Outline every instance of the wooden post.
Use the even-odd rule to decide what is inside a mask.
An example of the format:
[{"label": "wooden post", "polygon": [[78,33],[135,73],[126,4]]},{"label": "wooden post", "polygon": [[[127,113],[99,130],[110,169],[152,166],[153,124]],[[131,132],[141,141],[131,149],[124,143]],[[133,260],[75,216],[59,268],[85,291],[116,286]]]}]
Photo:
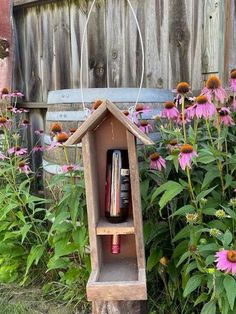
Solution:
[{"label": "wooden post", "polygon": [[0,9],[0,90],[5,87],[9,88],[10,89],[11,88],[12,74],[12,38],[11,15],[11,0],[1,0]]}]

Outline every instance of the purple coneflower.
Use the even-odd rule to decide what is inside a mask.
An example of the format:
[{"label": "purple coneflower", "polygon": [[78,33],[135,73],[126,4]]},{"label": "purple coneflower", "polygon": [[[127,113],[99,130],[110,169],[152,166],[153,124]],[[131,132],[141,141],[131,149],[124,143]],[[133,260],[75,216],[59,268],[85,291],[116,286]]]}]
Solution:
[{"label": "purple coneflower", "polygon": [[221,123],[227,126],[230,126],[235,125],[235,124],[232,117],[230,115],[230,110],[226,107],[222,107],[219,112],[220,122]]},{"label": "purple coneflower", "polygon": [[8,149],[8,153],[11,154],[15,154],[17,156],[23,155],[27,154],[27,148],[22,148],[18,146],[14,147],[12,147]]},{"label": "purple coneflower", "polygon": [[6,156],[0,152],[0,158],[1,160],[5,160],[6,158]]},{"label": "purple coneflower", "polygon": [[161,157],[159,153],[155,152],[156,153],[152,153],[149,158],[150,158],[150,169],[155,169],[160,171],[163,169],[161,168],[166,168],[166,164],[165,160]]},{"label": "purple coneflower", "polygon": [[135,110],[134,114],[136,115],[140,115],[147,112],[150,112],[150,108],[149,107],[142,104],[138,104],[135,106]]},{"label": "purple coneflower", "polygon": [[171,120],[177,120],[179,115],[179,112],[174,102],[169,101],[164,103],[165,108],[161,113],[161,117],[164,118]]},{"label": "purple coneflower", "polygon": [[22,127],[26,128],[30,125],[29,121],[25,119],[25,120],[22,121],[21,125]]},{"label": "purple coneflower", "polygon": [[177,141],[177,139],[172,139],[167,146],[168,151],[171,153],[174,151],[179,149],[179,145]]},{"label": "purple coneflower", "polygon": [[35,130],[34,133],[38,135],[43,135],[44,134],[44,130],[42,129],[37,129],[39,130]]},{"label": "purple coneflower", "polygon": [[8,88],[3,88],[0,92],[0,99],[9,98],[11,97],[11,93],[10,95]]},{"label": "purple coneflower", "polygon": [[12,124],[11,125],[11,120],[9,118],[3,117],[1,115],[0,120],[0,127],[7,127],[5,128],[10,129]]},{"label": "purple coneflower", "polygon": [[178,158],[180,166],[184,171],[186,167],[192,168],[191,167],[191,162],[193,157],[197,157],[197,155],[196,151],[194,151],[192,146],[188,144],[184,144],[180,149],[179,157]]},{"label": "purple coneflower", "polygon": [[181,113],[179,115],[176,121],[179,125],[184,125],[182,124],[186,125],[184,124],[191,122],[191,120],[188,115],[187,116],[186,109],[184,115]]},{"label": "purple coneflower", "polygon": [[71,136],[73,134],[78,130],[76,128],[71,128],[69,131]]},{"label": "purple coneflower", "polygon": [[31,170],[29,166],[24,161],[20,161],[18,165],[18,167],[21,173],[22,172],[26,174],[28,174]]},{"label": "purple coneflower", "polygon": [[236,69],[234,69],[231,71],[230,78],[230,86],[232,91],[235,92],[236,92]]},{"label": "purple coneflower", "polygon": [[210,101],[206,95],[201,95],[197,97],[196,98],[196,103],[192,106],[185,110],[189,118],[193,118],[195,116],[198,118],[202,118],[207,119],[211,118],[216,112],[216,109],[214,104]]},{"label": "purple coneflower", "polygon": [[79,166],[77,165],[63,165],[61,168],[64,173],[71,172],[79,169]]},{"label": "purple coneflower", "polygon": [[12,97],[20,97],[20,98],[24,96],[22,93],[16,90],[17,91],[13,91],[11,94]]},{"label": "purple coneflower", "polygon": [[139,127],[141,131],[147,134],[151,131],[153,130],[152,126],[149,124],[147,120],[142,120],[140,121],[140,125]]},{"label": "purple coneflower", "polygon": [[216,255],[215,254],[217,264],[216,266],[218,270],[222,270],[227,272],[226,273],[236,274],[236,251],[234,250],[224,250],[217,252]]},{"label": "purple coneflower", "polygon": [[33,147],[32,151],[35,152],[43,151],[44,149],[44,147],[40,145],[37,145]]},{"label": "purple coneflower", "polygon": [[65,142],[68,140],[69,136],[68,134],[64,132],[61,132],[57,134],[54,138],[51,144],[47,149],[48,150],[49,150],[55,147],[60,146]]},{"label": "purple coneflower", "polygon": [[56,122],[52,124],[51,127],[51,131],[54,135],[55,134],[62,132],[62,127],[60,123]]},{"label": "purple coneflower", "polygon": [[93,103],[92,108],[92,109],[94,112],[97,108],[98,110],[98,107],[102,105],[103,101],[104,100],[97,100]]},{"label": "purple coneflower", "polygon": [[125,116],[132,122],[138,125],[139,121],[137,118],[137,117],[133,112],[133,116],[128,110],[124,110],[122,111]]},{"label": "purple coneflower", "polygon": [[224,101],[227,97],[226,91],[221,87],[221,83],[220,79],[216,76],[213,76],[209,78],[206,83],[206,86],[203,88],[202,93],[205,94],[211,98],[214,97],[222,103],[224,102]]}]

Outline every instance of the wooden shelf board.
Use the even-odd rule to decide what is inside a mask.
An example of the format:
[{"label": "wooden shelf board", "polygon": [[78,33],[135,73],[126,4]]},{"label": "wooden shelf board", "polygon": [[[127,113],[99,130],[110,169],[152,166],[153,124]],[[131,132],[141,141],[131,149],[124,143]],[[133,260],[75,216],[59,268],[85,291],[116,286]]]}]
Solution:
[{"label": "wooden shelf board", "polygon": [[87,286],[87,297],[89,301],[102,300],[144,300],[147,298],[146,285],[146,280],[145,269],[138,269],[136,259],[123,259],[117,258],[117,260],[113,260],[109,262],[102,264],[100,272],[95,271],[91,273]]},{"label": "wooden shelf board", "polygon": [[120,223],[116,223],[118,224],[111,223],[104,218],[100,218],[102,219],[98,222],[98,224],[96,228],[96,234],[99,235],[103,235],[122,234],[134,234],[134,224],[132,219],[130,217],[126,222]]}]

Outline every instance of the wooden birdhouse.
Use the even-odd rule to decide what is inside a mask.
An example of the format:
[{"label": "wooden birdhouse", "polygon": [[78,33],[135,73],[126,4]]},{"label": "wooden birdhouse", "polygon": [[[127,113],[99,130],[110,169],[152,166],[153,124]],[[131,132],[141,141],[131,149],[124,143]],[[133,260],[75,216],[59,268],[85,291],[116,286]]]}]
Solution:
[{"label": "wooden birdhouse", "polygon": [[[104,101],[65,143],[71,145],[82,142],[82,147],[86,193],[89,231],[92,271],[87,286],[87,297],[89,301],[108,300],[143,300],[147,299],[145,264],[142,219],[142,213],[140,196],[138,162],[136,150],[136,138],[146,145],[155,144],[110,101]],[[125,169],[129,176],[126,180],[130,186],[130,195],[129,200],[125,199],[127,215],[121,223],[106,216],[106,207],[113,202],[117,195],[116,191],[109,190],[110,177],[114,178],[120,172],[115,172],[109,177],[108,165],[109,159],[113,158],[111,163],[115,164],[119,158],[119,154],[126,164]]]}]

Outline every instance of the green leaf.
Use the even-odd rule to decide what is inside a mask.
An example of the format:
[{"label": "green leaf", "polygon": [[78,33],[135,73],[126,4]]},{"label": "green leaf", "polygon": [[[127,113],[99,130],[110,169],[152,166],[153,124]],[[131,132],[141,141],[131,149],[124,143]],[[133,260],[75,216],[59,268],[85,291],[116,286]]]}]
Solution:
[{"label": "green leaf", "polygon": [[159,261],[162,256],[162,250],[158,249],[154,249],[152,250],[151,250],[150,254],[147,260],[147,271],[151,271],[153,268],[153,267],[157,265]]},{"label": "green leaf", "polygon": [[163,192],[164,192],[159,202],[160,209],[161,209],[170,201],[176,196],[183,191],[184,188],[178,183],[173,181],[169,181],[167,182],[158,188],[156,190],[153,194],[152,197],[151,201],[153,202],[156,197]]},{"label": "green leaf", "polygon": [[199,201],[213,191],[217,186],[217,185],[207,190],[203,191],[199,194],[197,195],[196,200],[197,201]]},{"label": "green leaf", "polygon": [[233,237],[232,233],[228,230],[227,229],[223,237],[223,244],[224,246],[228,246],[231,242],[233,238]]},{"label": "green leaf", "polygon": [[207,293],[202,293],[201,295],[200,293],[200,297],[199,295],[196,301],[195,300],[194,306],[195,306],[201,303],[206,301],[209,297]]},{"label": "green leaf", "polygon": [[194,212],[196,209],[191,205],[186,205],[180,208],[171,215],[171,216],[184,215],[188,213]]},{"label": "green leaf", "polygon": [[[27,262],[26,269],[24,277],[26,278],[27,274],[28,274],[29,270],[33,263],[35,263],[35,265],[37,265],[44,252],[45,249],[43,245],[35,245],[37,246],[32,246],[32,247],[29,254],[27,258]],[[24,279],[23,282],[24,284]]]},{"label": "green leaf", "polygon": [[201,150],[198,154],[198,157],[197,161],[204,164],[208,164],[214,161],[215,161],[215,157],[214,156],[210,151],[204,150],[205,151]]},{"label": "green leaf", "polygon": [[216,305],[214,300],[212,300],[210,301],[204,305],[202,309],[200,314],[215,314],[216,312]]},{"label": "green leaf", "polygon": [[233,179],[233,177],[231,175],[227,174],[226,174],[224,178],[225,178],[225,189],[226,189],[231,186]]},{"label": "green leaf", "polygon": [[218,169],[213,169],[215,170],[211,170],[207,172],[204,178],[201,189],[203,190],[205,188],[216,178],[219,177],[219,173]]},{"label": "green leaf", "polygon": [[184,290],[183,295],[185,297],[189,296],[188,295],[199,287],[200,287],[203,275],[195,275],[191,277],[188,281]]},{"label": "green leaf", "polygon": [[224,207],[222,206],[226,213],[231,216],[232,219],[236,220],[236,213],[234,211],[227,207]]},{"label": "green leaf", "polygon": [[21,243],[23,243],[27,235],[27,234],[31,228],[33,226],[30,224],[25,224],[20,230],[20,235],[21,233],[22,237]]},{"label": "green leaf", "polygon": [[191,252],[188,251],[184,253],[181,257],[176,266],[177,267],[183,263],[187,258],[191,256]]},{"label": "green leaf", "polygon": [[55,221],[54,221],[52,226],[51,231],[55,230],[59,227],[60,229],[60,225],[65,222],[66,219],[70,217],[68,216],[70,216],[68,212],[64,211],[62,212],[56,216]]},{"label": "green leaf", "polygon": [[227,297],[231,310],[233,310],[234,306],[235,299],[236,295],[235,293],[236,289],[236,283],[235,279],[231,276],[230,275],[226,275],[225,279],[224,279],[223,283],[226,293]]}]

